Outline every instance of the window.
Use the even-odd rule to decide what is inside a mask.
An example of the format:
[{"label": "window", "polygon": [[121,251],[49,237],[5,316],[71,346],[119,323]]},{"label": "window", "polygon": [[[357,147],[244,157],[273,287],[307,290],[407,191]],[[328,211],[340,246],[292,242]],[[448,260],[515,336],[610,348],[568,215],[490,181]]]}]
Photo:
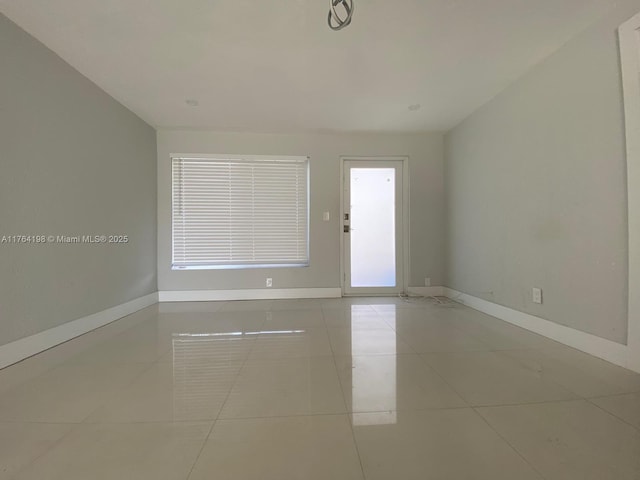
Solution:
[{"label": "window", "polygon": [[304,157],[244,157],[217,156],[213,157],[172,158],[172,234],[173,238],[172,269],[241,268],[307,266],[309,262],[308,247],[308,159]]}]

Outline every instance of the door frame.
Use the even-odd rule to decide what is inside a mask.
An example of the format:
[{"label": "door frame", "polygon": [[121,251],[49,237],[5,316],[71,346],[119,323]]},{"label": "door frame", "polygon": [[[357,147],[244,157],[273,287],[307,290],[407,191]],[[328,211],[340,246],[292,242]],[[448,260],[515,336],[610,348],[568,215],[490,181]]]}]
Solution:
[{"label": "door frame", "polygon": [[637,294],[640,289],[640,133],[640,56],[640,12],[619,26],[619,41],[623,94],[623,102],[625,118],[628,210],[628,327],[627,352],[627,367],[640,373],[640,299]]},{"label": "door frame", "polygon": [[[402,162],[402,216],[401,220],[402,243],[400,246],[402,250],[403,273],[402,277],[402,292],[406,294],[408,290],[410,275],[410,196],[409,156],[340,156],[340,214],[339,219],[340,251],[340,283],[343,297],[350,295],[345,294],[346,280],[346,274],[344,234],[343,230],[345,209],[344,207],[345,181],[345,165],[347,161],[364,161],[368,162],[385,161],[393,161]],[[388,296],[388,294],[376,294],[372,293],[367,296]]]}]

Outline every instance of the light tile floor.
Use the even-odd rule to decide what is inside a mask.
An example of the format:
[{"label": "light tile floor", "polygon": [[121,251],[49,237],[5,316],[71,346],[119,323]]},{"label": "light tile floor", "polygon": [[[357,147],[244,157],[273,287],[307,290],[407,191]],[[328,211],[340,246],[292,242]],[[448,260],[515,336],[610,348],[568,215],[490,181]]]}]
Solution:
[{"label": "light tile floor", "polygon": [[129,480],[228,480],[347,479],[494,480],[507,479],[590,480],[640,480],[640,376],[457,304],[444,306],[428,300],[405,301],[397,298],[348,299],[159,304],[0,371],[0,479]]}]

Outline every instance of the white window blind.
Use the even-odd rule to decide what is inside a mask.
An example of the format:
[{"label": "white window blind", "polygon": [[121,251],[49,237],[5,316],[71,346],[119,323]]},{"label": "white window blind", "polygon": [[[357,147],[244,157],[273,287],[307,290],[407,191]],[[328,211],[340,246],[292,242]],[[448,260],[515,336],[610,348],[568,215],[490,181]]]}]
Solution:
[{"label": "white window blind", "polygon": [[172,190],[173,194],[172,217],[173,246],[172,265],[174,269],[203,268],[242,268],[266,266],[308,266],[308,159],[304,157],[257,157],[221,158],[172,158]]}]

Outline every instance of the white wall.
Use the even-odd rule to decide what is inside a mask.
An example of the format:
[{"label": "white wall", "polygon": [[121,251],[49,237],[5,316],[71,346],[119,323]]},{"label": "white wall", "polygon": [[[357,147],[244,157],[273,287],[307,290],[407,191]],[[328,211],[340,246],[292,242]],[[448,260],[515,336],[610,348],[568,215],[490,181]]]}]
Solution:
[{"label": "white wall", "polygon": [[156,291],[156,139],[154,130],[4,16],[0,15],[0,235],[79,235],[122,234],[131,237],[127,245],[46,245],[0,244],[0,346],[5,344],[124,303]]},{"label": "white wall", "polygon": [[[622,2],[604,18],[575,38],[450,132],[445,139],[445,176],[447,235],[447,287],[620,343],[627,341],[627,266],[626,166],[621,81],[616,27],[640,9],[640,0]],[[544,305],[536,305],[531,302],[531,289],[535,286],[544,289]]]},{"label": "white wall", "polygon": [[[340,210],[340,156],[380,156],[409,155],[411,206],[411,286],[424,286],[424,277],[431,277],[433,285],[441,285],[443,280],[443,238],[444,234],[443,207],[443,171],[442,134],[397,135],[353,134],[310,134],[288,135],[233,133],[217,133],[204,131],[162,130],[158,132],[158,282],[160,291],[254,289],[265,288],[265,277],[273,277],[273,288],[313,288],[340,287]],[[297,155],[310,156],[311,183],[310,226],[310,266],[305,268],[289,268],[234,270],[171,271],[171,206],[170,157],[171,153]],[[331,222],[322,222],[323,211],[331,212]]]}]

